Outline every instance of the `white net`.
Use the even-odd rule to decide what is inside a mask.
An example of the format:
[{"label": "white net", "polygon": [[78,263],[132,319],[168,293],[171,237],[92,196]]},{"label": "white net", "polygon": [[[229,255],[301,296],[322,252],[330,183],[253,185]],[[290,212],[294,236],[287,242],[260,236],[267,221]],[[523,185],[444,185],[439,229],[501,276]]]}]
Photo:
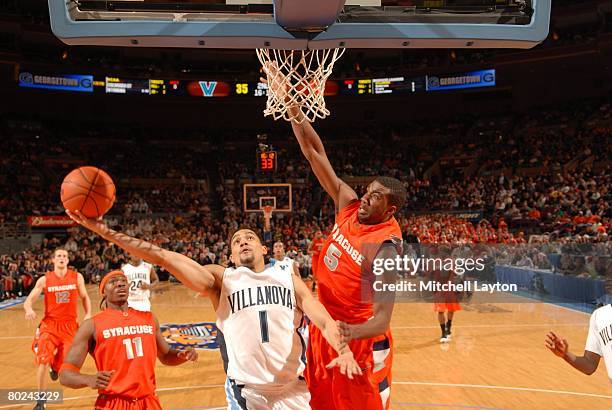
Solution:
[{"label": "white net", "polygon": [[271,219],[273,210],[274,209],[273,206],[264,206],[263,209],[264,218],[268,220]]},{"label": "white net", "polygon": [[268,97],[264,115],[270,115],[276,120],[283,119],[300,123],[304,121],[314,122],[318,118],[323,119],[331,113],[326,107],[324,96],[326,83],[333,70],[334,63],[341,57],[346,49],[294,50],[258,49],[256,51],[265,73],[268,84]]}]

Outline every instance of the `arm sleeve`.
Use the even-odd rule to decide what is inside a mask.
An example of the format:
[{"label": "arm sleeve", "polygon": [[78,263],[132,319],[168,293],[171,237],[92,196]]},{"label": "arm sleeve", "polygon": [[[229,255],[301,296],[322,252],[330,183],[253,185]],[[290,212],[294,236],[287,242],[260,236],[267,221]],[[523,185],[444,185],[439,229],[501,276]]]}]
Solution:
[{"label": "arm sleeve", "polygon": [[599,310],[597,310],[591,315],[589,329],[586,343],[585,350],[598,354],[599,356],[603,356],[603,354],[600,341],[598,337],[596,325],[596,316]]}]

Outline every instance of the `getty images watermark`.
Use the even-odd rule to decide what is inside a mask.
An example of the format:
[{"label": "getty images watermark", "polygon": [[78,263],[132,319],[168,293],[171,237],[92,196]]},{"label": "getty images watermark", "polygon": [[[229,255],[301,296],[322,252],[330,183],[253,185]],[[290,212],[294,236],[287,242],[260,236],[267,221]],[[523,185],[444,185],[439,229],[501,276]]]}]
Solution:
[{"label": "getty images watermark", "polygon": [[[416,257],[405,255],[398,255],[394,258],[375,258],[372,265],[372,273],[376,276],[371,286],[375,292],[481,292],[489,293],[500,292],[518,292],[518,285],[513,283],[486,282],[478,279],[484,277],[489,263],[486,257],[455,257],[451,256],[445,257]],[[385,272],[393,272],[402,277],[393,282],[385,281],[384,276]],[[425,277],[429,280],[413,281],[416,276]]]}]

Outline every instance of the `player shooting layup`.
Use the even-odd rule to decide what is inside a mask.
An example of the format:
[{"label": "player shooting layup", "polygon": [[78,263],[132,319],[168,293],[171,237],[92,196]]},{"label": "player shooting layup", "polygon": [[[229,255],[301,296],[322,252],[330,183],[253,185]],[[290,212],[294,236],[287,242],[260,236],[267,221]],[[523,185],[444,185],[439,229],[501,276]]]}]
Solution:
[{"label": "player shooting layup", "polygon": [[[210,297],[218,318],[217,323],[225,341],[222,353],[237,404],[241,408],[280,408],[303,409],[309,408],[310,395],[301,377],[304,364],[302,354],[303,342],[297,330],[303,312],[308,315],[313,324],[321,329],[321,336],[338,355],[329,352],[329,361],[325,364],[330,367],[339,366],[338,373],[346,374],[349,378],[361,372],[350,350],[342,346],[338,326],[326,310],[312,295],[300,278],[294,275],[290,266],[281,264],[277,267],[266,269],[264,255],[267,251],[254,231],[247,229],[238,230],[230,239],[231,259],[235,269],[212,264],[204,266],[181,254],[165,250],[147,242],[110,230],[103,221],[84,218],[80,213],[67,212],[75,221],[121,247],[129,253],[163,267],[191,289]],[[258,329],[259,337],[254,337],[254,329]]]}]

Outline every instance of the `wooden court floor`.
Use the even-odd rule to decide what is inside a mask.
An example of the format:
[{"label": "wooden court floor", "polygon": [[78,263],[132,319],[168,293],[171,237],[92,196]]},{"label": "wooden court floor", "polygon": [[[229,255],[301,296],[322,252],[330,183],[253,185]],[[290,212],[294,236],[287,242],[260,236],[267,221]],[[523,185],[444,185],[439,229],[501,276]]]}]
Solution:
[{"label": "wooden court floor", "polygon": [[[588,327],[589,315],[549,304],[535,303],[478,304],[474,301],[457,314],[453,322],[453,341],[442,346],[438,341],[440,330],[430,303],[400,303],[396,305],[392,322],[395,345],[391,409],[612,409],[612,385],[608,380],[603,360],[595,375],[584,376],[545,349],[544,340],[547,330],[553,330],[567,339],[573,352],[582,354]],[[200,361],[176,367],[157,366],[158,394],[165,409],[220,409],[225,407],[223,384],[225,379],[218,350],[200,351]],[[35,368],[30,347],[35,326],[25,322],[22,305],[0,311],[0,388],[22,389],[35,387]],[[198,297],[181,285],[171,285],[163,293],[154,295],[153,308],[161,323],[184,323],[216,320],[209,299]],[[92,409],[96,394],[92,389],[66,390],[64,404],[47,407],[69,409]],[[89,287],[93,305],[96,313],[99,299],[94,287]],[[94,372],[93,360],[88,358],[82,372]],[[32,408],[23,406],[0,405],[0,408]],[[35,306],[38,313],[42,313],[42,299]],[[57,382],[50,382],[50,388],[61,388]]]}]

